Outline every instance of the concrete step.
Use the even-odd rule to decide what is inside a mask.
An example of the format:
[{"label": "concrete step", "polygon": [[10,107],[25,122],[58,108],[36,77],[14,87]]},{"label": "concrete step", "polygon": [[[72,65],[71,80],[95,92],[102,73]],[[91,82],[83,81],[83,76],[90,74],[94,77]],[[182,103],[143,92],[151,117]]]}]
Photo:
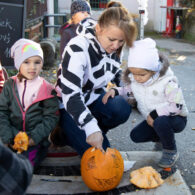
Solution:
[{"label": "concrete step", "polygon": [[[166,178],[164,184],[155,189],[143,190],[145,189],[139,189],[129,182],[129,175],[132,170],[146,166],[151,166],[161,173],[162,173],[162,169],[161,169],[156,165],[161,155],[161,152],[135,151],[128,151],[126,152],[121,152],[122,156],[123,156],[124,160],[136,161],[136,162],[131,170],[124,173],[122,180],[117,188],[106,193],[115,195],[116,194],[120,194],[153,195],[153,194],[162,195],[166,194],[189,195],[191,194],[189,189],[181,175],[179,169],[169,175],[171,176]],[[82,180],[81,176],[79,174],[75,175],[64,176],[44,175],[34,175],[32,181],[32,182],[27,191],[27,194],[87,194],[99,194],[92,191],[86,186]],[[46,158],[42,165],[43,166],[52,166],[56,167],[65,166],[79,166],[80,160],[79,156],[73,156],[75,157],[57,158],[53,158],[51,162],[51,158]]]}]

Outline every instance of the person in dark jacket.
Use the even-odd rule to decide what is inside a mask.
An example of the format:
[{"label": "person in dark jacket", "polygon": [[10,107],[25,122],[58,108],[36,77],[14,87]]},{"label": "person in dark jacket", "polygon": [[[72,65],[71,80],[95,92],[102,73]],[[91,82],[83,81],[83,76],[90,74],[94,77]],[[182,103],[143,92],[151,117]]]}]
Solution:
[{"label": "person in dark jacket", "polygon": [[33,169],[31,164],[29,160],[21,154],[17,154],[13,152],[8,148],[4,146],[0,139],[0,194],[5,195],[24,195],[26,191],[26,190],[30,183],[32,178],[33,173]]},{"label": "person in dark jacket", "polygon": [[9,146],[13,146],[13,141],[16,135],[21,131],[26,132],[29,138],[29,149],[21,154],[23,154],[28,157],[32,164],[36,167],[46,155],[49,144],[48,137],[51,131],[54,129],[58,122],[59,116],[58,105],[58,101],[54,87],[41,77],[39,76],[43,63],[43,52],[39,44],[33,41],[26,39],[18,39],[11,48],[11,55],[14,59],[14,63],[17,70],[19,71],[17,75],[10,78],[5,82],[2,92],[0,95],[0,136],[3,143]]},{"label": "person in dark jacket", "polygon": [[120,66],[121,65],[119,56],[117,55],[117,51],[125,42],[130,48],[136,37],[136,28],[132,18],[124,8],[114,8],[114,7],[105,10],[99,18],[98,23],[91,18],[87,18],[81,21],[77,30],[78,35],[70,40],[65,48],[62,63],[62,68],[58,78],[58,86],[61,90],[63,104],[64,108],[60,109],[60,124],[65,137],[64,143],[65,143],[71,146],[82,156],[85,151],[90,147],[93,146],[102,150],[106,150],[110,145],[106,135],[109,130],[125,122],[129,117],[131,110],[130,106],[121,96],[114,100],[110,99],[108,104],[104,105],[103,106],[102,99],[105,93],[105,88],[108,82],[118,77],[121,71]]},{"label": "person in dark jacket", "polygon": [[62,25],[59,31],[60,35],[61,35],[60,48],[60,57],[62,60],[62,55],[65,47],[70,40],[72,38],[76,36],[76,29],[78,26],[79,22],[87,17],[89,17],[91,13],[91,8],[89,3],[85,0],[76,0],[72,2],[71,7],[71,19],[66,23]]}]

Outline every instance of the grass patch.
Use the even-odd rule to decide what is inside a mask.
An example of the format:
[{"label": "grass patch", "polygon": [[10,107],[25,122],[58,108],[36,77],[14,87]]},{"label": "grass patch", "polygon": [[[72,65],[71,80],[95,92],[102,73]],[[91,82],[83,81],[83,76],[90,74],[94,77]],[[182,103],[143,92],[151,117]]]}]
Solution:
[{"label": "grass patch", "polygon": [[14,69],[6,69],[7,72],[9,77],[16,75],[18,72],[18,70]]},{"label": "grass patch", "polygon": [[195,35],[191,33],[185,33],[184,38],[186,41],[191,43],[195,44]]},{"label": "grass patch", "polygon": [[146,31],[145,33],[144,31],[144,36],[145,38],[149,37],[155,39],[163,39],[164,38],[162,34],[162,33],[157,32],[153,31]]}]

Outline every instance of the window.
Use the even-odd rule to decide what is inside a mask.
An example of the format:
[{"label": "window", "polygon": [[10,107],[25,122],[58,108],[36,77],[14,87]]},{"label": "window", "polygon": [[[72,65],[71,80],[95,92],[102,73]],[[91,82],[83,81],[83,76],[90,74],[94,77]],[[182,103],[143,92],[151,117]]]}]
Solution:
[{"label": "window", "polygon": [[110,1],[108,0],[90,0],[90,4],[92,9],[96,10],[103,9],[107,6],[105,5]]}]

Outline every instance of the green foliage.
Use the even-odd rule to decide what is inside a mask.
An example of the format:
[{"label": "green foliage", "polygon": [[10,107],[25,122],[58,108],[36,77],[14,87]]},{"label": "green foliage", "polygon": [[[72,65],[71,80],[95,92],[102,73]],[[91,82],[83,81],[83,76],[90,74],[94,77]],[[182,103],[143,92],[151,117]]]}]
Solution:
[{"label": "green foliage", "polygon": [[153,31],[146,31],[145,33],[144,31],[144,36],[145,38],[150,37],[154,39],[162,39],[163,37],[161,33]]},{"label": "green foliage", "polygon": [[195,0],[181,0],[179,1],[181,6],[184,7],[188,7],[193,8],[195,4]]},{"label": "green foliage", "polygon": [[9,77],[16,75],[18,71],[15,69],[9,69],[5,70],[7,71]]},{"label": "green foliage", "polygon": [[186,40],[190,42],[190,43],[194,43],[195,45],[195,35],[191,33],[185,33],[184,38]]}]

